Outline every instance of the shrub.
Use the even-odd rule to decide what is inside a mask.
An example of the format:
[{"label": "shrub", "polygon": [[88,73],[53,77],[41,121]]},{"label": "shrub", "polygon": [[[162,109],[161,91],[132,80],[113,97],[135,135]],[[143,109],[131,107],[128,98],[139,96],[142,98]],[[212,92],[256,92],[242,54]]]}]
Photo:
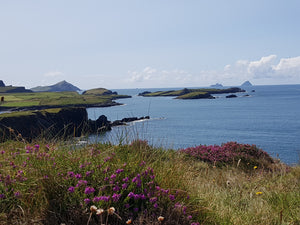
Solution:
[{"label": "shrub", "polygon": [[273,163],[273,159],[264,151],[260,149],[255,145],[244,144],[240,144],[236,142],[228,142],[220,146],[218,145],[208,145],[210,146],[202,145],[188,148],[180,150],[180,152],[185,153],[197,159],[214,164],[215,165],[220,165],[237,163],[245,168],[253,168],[259,166],[267,168]]}]

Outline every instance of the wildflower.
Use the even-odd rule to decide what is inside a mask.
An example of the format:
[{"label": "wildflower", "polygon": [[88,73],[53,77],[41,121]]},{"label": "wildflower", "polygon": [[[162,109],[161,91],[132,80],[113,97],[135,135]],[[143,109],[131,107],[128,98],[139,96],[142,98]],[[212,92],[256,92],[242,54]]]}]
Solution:
[{"label": "wildflower", "polygon": [[76,173],[75,178],[79,179],[83,176],[81,174],[77,174]]},{"label": "wildflower", "polygon": [[256,195],[262,195],[262,192],[256,192]]},{"label": "wildflower", "polygon": [[132,220],[130,219],[126,221],[126,224],[131,224],[132,222]]},{"label": "wildflower", "polygon": [[97,207],[94,205],[93,204],[90,208],[91,213],[92,212],[96,212],[97,211]]},{"label": "wildflower", "polygon": [[90,176],[93,172],[94,174],[94,171],[87,171],[86,173],[86,177]]},{"label": "wildflower", "polygon": [[114,193],[112,197],[114,202],[120,201],[119,200],[121,196],[121,194],[118,194]]},{"label": "wildflower", "polygon": [[164,219],[164,217],[160,216],[158,218],[159,223],[160,221],[161,223]]},{"label": "wildflower", "polygon": [[114,207],[110,207],[108,210],[108,214],[111,215],[115,213],[115,208]]},{"label": "wildflower", "polygon": [[86,194],[90,194],[96,191],[95,190],[93,187],[86,187],[84,193]]},{"label": "wildflower", "polygon": [[193,219],[192,218],[192,216],[190,215],[186,218],[189,220]]},{"label": "wildflower", "polygon": [[123,169],[117,169],[116,172],[116,174],[119,174],[125,170]]},{"label": "wildflower", "polygon": [[84,199],[85,204],[89,204],[91,200],[89,198],[85,198],[87,199]]},{"label": "wildflower", "polygon": [[255,166],[252,168],[256,169],[259,167]]},{"label": "wildflower", "polygon": [[0,199],[5,199],[6,198],[5,194],[0,194]]},{"label": "wildflower", "polygon": [[104,210],[102,209],[97,209],[96,211],[96,215],[100,215],[104,213]]},{"label": "wildflower", "polygon": [[73,193],[75,190],[76,189],[72,186],[68,188],[68,191],[71,193]]},{"label": "wildflower", "polygon": [[169,199],[172,201],[176,200],[175,199],[175,196],[173,195],[169,195]]},{"label": "wildflower", "polygon": [[101,199],[101,197],[94,197],[93,200],[93,202],[99,202]]}]

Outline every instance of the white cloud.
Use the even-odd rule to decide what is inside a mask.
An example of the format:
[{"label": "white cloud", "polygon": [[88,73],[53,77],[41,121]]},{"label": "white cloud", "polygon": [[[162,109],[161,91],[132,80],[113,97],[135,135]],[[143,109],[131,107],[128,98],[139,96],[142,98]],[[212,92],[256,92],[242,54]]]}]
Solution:
[{"label": "white cloud", "polygon": [[300,78],[300,56],[292,58],[285,58],[281,59],[279,63],[273,67],[273,68],[277,75],[282,76],[284,76],[294,78]]},{"label": "white cloud", "polygon": [[279,59],[276,55],[263,56],[258,60],[248,61],[250,60],[237,60],[235,63],[226,65],[222,71],[201,71],[193,74],[181,69],[165,70],[167,69],[159,70],[149,66],[139,71],[128,71],[128,75],[126,82],[132,87],[185,87],[208,86],[217,83],[221,83],[228,86],[235,85],[239,85],[248,80],[255,84],[277,84],[300,83],[300,57],[284,58]]},{"label": "white cloud", "polygon": [[245,80],[249,80],[254,81],[258,84],[269,84],[292,83],[300,83],[300,57],[284,58],[278,60],[276,55],[268,55],[270,56],[263,57],[259,60],[255,61],[242,60],[238,60],[235,64],[231,65],[225,65],[223,73],[223,78],[229,82],[231,81],[242,82]]}]

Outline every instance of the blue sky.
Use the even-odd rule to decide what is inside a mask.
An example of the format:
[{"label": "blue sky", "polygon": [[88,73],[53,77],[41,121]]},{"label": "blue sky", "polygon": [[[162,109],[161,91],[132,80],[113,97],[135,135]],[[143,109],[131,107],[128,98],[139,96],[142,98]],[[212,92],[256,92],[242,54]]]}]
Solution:
[{"label": "blue sky", "polygon": [[0,77],[6,84],[21,85],[29,88],[41,85],[49,85],[65,80],[83,89],[101,87],[112,88],[173,87],[184,87],[207,86],[218,82],[224,85],[239,85],[246,80],[258,85],[269,84],[300,84],[300,0],[253,0],[249,1],[235,0],[212,0],[208,1],[194,0],[111,0],[107,1],[97,0],[50,0],[46,1],[28,0],[0,0]]}]

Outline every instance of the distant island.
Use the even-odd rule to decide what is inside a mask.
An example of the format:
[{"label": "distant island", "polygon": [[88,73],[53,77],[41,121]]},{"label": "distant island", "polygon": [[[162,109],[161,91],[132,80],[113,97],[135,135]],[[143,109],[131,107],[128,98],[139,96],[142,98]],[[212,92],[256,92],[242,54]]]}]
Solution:
[{"label": "distant island", "polygon": [[254,86],[249,82],[251,81],[246,81],[240,86],[243,87],[247,87]]},{"label": "distant island", "polygon": [[217,84],[210,85],[210,87],[218,88],[223,87],[223,85],[219,83],[215,83]]},{"label": "distant island", "polygon": [[139,96],[148,97],[174,96],[177,99],[212,99],[216,98],[211,94],[220,94],[231,93],[244,92],[246,91],[242,89],[237,87],[231,87],[233,88],[221,89],[211,89],[207,88],[195,89],[189,89],[185,88],[181,90],[161,91],[153,92],[148,92],[148,91],[141,93],[139,93]]}]

